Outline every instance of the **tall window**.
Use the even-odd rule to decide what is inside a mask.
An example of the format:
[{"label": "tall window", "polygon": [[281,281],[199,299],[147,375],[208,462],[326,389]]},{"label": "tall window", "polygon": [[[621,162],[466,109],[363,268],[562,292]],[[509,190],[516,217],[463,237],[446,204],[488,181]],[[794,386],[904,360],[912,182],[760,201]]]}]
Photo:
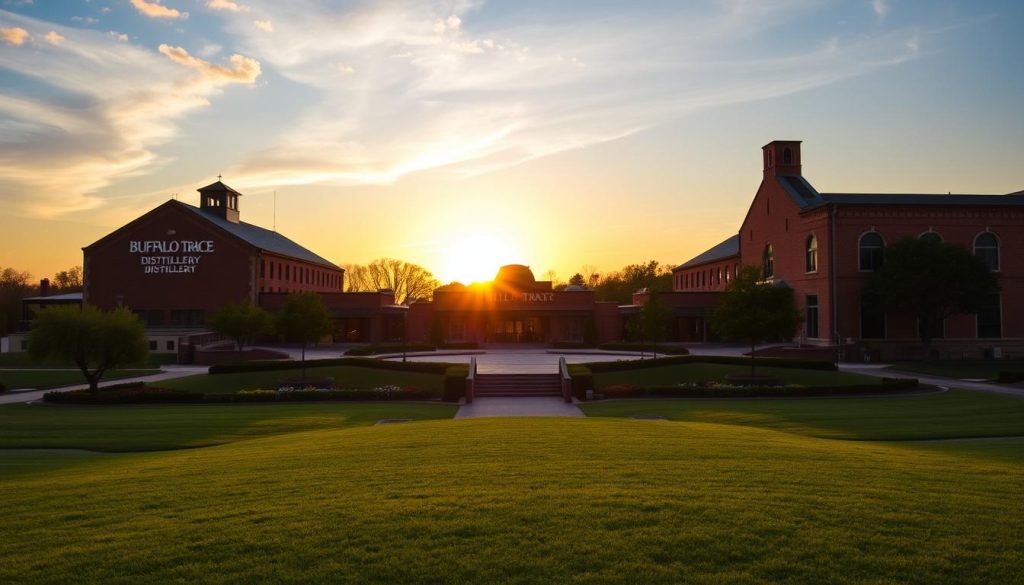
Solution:
[{"label": "tall window", "polygon": [[886,336],[886,331],[885,314],[880,305],[866,298],[862,298],[860,305],[860,316],[861,338],[866,339],[884,339]]},{"label": "tall window", "polygon": [[772,244],[767,244],[764,249],[762,263],[762,274],[765,279],[773,277],[774,271],[774,256]]},{"label": "tall window", "polygon": [[937,233],[933,231],[929,231],[924,233],[919,236],[919,240],[924,241],[935,243],[942,243],[942,237]]},{"label": "tall window", "polygon": [[818,328],[819,313],[818,296],[816,295],[806,295],[806,334],[807,338],[819,338],[819,326]]},{"label": "tall window", "polygon": [[809,273],[817,271],[818,263],[818,245],[816,236],[812,235],[808,237],[806,244],[805,271]]},{"label": "tall window", "polygon": [[974,254],[985,262],[991,271],[1000,271],[999,242],[995,235],[988,232],[979,234],[975,239],[974,244]]},{"label": "tall window", "polygon": [[792,154],[791,149],[787,147],[784,150],[783,155],[784,165],[788,165],[792,164]]},{"label": "tall window", "polygon": [[883,262],[883,258],[884,242],[880,234],[876,232],[867,232],[861,236],[859,243],[859,269],[862,271],[874,271],[880,268]]},{"label": "tall window", "polygon": [[977,338],[998,338],[1002,337],[1001,330],[1001,317],[1000,296],[994,293],[988,300],[985,306],[980,309],[977,314]]}]

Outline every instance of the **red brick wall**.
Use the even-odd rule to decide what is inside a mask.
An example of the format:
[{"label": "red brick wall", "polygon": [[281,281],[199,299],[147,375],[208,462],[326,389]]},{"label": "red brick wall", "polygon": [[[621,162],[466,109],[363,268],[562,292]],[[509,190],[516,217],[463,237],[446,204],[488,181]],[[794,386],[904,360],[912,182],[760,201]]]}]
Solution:
[{"label": "red brick wall", "polygon": [[731,256],[720,260],[686,268],[680,268],[673,271],[673,291],[682,292],[699,292],[722,291],[735,274],[740,263],[740,258],[736,256]]}]

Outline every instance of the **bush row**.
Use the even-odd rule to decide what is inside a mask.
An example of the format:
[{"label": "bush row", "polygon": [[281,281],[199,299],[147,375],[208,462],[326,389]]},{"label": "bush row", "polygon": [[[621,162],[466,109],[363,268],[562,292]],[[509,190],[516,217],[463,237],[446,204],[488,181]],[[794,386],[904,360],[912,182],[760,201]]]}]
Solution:
[{"label": "bush row", "polygon": [[[752,358],[746,357],[716,356],[692,356],[686,355],[640,360],[626,360],[603,362],[592,362],[585,364],[595,373],[652,368],[675,365],[695,363],[708,363],[730,365],[749,366]],[[780,358],[753,358],[754,363],[760,367],[819,370],[824,371],[836,371],[836,365],[830,361]]]},{"label": "bush row", "polygon": [[447,364],[444,381],[442,401],[451,402],[457,402],[465,396],[465,392],[466,378],[469,372],[469,364]]},{"label": "bush row", "polygon": [[999,371],[997,379],[998,383],[1007,384],[1020,382],[1024,381],[1024,371]]},{"label": "bush row", "polygon": [[883,383],[842,386],[781,386],[767,387],[743,386],[723,387],[717,384],[704,385],[660,386],[642,387],[627,385],[610,386],[603,389],[603,393],[606,398],[722,398],[742,397],[746,398],[769,397],[805,397],[850,396],[900,393],[915,390],[920,386],[917,379],[883,379]]},{"label": "bush row", "polygon": [[111,387],[103,388],[96,392],[81,390],[45,393],[43,397],[44,402],[59,404],[92,404],[96,405],[117,404],[143,404],[197,402],[204,400],[204,394],[178,391],[155,387],[148,387],[140,385],[119,385],[119,387]]},{"label": "bush row", "polygon": [[397,388],[389,391],[357,389],[305,390],[282,392],[271,390],[244,391],[232,394],[207,394],[179,391],[147,386],[136,386],[124,388],[104,388],[95,393],[85,390],[46,393],[43,398],[45,402],[57,404],[81,404],[104,405],[123,404],[214,403],[282,402],[297,401],[361,401],[384,400],[429,400],[434,398],[427,391],[416,387]]},{"label": "bush row", "polygon": [[354,347],[345,351],[344,355],[353,356],[366,356],[380,354],[410,352],[428,352],[436,350],[436,346],[432,344],[385,344],[383,345],[370,345]]},{"label": "bush row", "polygon": [[599,349],[609,351],[623,351],[638,352],[642,351],[662,353],[672,355],[689,355],[689,351],[685,348],[676,346],[657,344],[619,343],[606,343],[598,346]]},{"label": "bush row", "polygon": [[7,391],[7,387],[2,383],[0,383],[0,393],[3,393]]},{"label": "bush row", "polygon": [[[416,372],[443,375],[450,364],[439,362],[406,362],[368,358],[352,357],[350,358],[337,358],[314,360],[308,360],[304,363],[306,368],[345,366],[361,367],[378,369]],[[209,374],[220,374],[269,371],[292,370],[302,369],[303,365],[301,361],[254,361],[250,362],[227,363],[214,365],[209,368]]]}]

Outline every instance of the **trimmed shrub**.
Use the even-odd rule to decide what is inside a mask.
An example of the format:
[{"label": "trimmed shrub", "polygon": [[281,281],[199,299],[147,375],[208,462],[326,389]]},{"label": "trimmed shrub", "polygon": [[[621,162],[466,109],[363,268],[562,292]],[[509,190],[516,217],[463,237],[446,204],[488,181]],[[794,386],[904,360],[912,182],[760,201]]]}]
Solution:
[{"label": "trimmed shrub", "polygon": [[586,400],[586,390],[594,390],[593,374],[590,368],[582,364],[567,364],[568,369],[572,382],[572,391],[574,396],[580,400]]},{"label": "trimmed shrub", "polygon": [[561,341],[552,342],[552,349],[593,349],[597,347],[595,344],[589,344],[581,342]]},{"label": "trimmed shrub", "polygon": [[60,392],[49,392],[43,395],[44,402],[59,404],[107,405],[116,404],[146,404],[169,403],[196,402],[203,400],[203,395],[199,393],[177,391],[154,387],[147,387],[141,384],[124,384],[117,387],[110,387],[102,388],[96,392],[91,392],[87,390],[80,390]]},{"label": "trimmed shrub", "polygon": [[609,351],[623,351],[638,352],[642,351],[663,353],[673,355],[689,355],[689,351],[685,348],[681,347],[656,344],[624,343],[619,342],[615,343],[606,343],[598,346],[599,349]]},{"label": "trimmed shrub", "polygon": [[997,382],[1003,384],[1010,384],[1024,381],[1024,371],[999,371],[997,379]]},{"label": "trimmed shrub", "polygon": [[469,373],[469,364],[456,364],[454,365],[448,365],[445,372],[444,386],[442,400],[449,402],[457,402],[465,396],[465,391],[466,379]]},{"label": "trimmed shrub", "polygon": [[468,341],[466,342],[452,342],[439,344],[437,348],[448,350],[472,350],[479,349],[479,343],[472,341]]},{"label": "trimmed shrub", "polygon": [[4,384],[0,383],[0,393],[3,393],[7,391],[7,387]]},{"label": "trimmed shrub", "polygon": [[435,351],[436,347],[431,344],[385,344],[381,345],[371,345],[354,347],[347,350],[344,355],[351,356],[364,356],[380,354],[384,354],[408,352],[426,352]]},{"label": "trimmed shrub", "polygon": [[734,386],[716,383],[642,387],[626,384],[605,387],[602,392],[606,398],[709,398],[808,397],[851,396],[881,394],[891,394],[912,391],[919,387],[918,379],[888,379],[878,384],[865,384],[845,386],[772,386],[768,387],[744,386]]},{"label": "trimmed shrub", "polygon": [[[640,360],[624,360],[609,362],[592,362],[585,364],[595,373],[641,369],[695,363],[710,363],[727,365],[750,366],[751,358],[747,357],[715,356],[673,356],[669,357]],[[834,363],[828,361],[775,358],[754,358],[755,364],[759,367],[765,367],[833,371],[837,369]]]},{"label": "trimmed shrub", "polygon": [[[305,364],[306,368],[348,366],[390,370],[418,372],[443,375],[450,363],[436,362],[406,362],[360,357],[336,358],[316,360],[307,360]],[[301,361],[255,361],[213,365],[209,369],[209,374],[221,374],[251,372],[293,370],[303,368]]]},{"label": "trimmed shrub", "polygon": [[400,387],[396,386],[388,386],[374,389],[333,389],[280,391],[264,390],[241,391],[233,394],[211,394],[205,396],[204,401],[218,403],[284,402],[297,401],[377,401],[400,400],[428,400],[433,398],[426,392],[417,386]]}]

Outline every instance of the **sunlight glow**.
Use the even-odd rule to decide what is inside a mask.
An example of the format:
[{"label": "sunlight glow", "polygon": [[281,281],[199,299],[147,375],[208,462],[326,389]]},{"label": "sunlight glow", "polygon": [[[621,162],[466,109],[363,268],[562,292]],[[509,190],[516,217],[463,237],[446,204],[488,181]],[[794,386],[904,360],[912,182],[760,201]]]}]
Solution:
[{"label": "sunlight glow", "polygon": [[523,262],[522,254],[510,238],[500,233],[481,228],[459,235],[443,248],[443,256],[434,264],[441,267],[436,276],[445,284],[456,281],[467,284],[492,280],[501,265]]}]

